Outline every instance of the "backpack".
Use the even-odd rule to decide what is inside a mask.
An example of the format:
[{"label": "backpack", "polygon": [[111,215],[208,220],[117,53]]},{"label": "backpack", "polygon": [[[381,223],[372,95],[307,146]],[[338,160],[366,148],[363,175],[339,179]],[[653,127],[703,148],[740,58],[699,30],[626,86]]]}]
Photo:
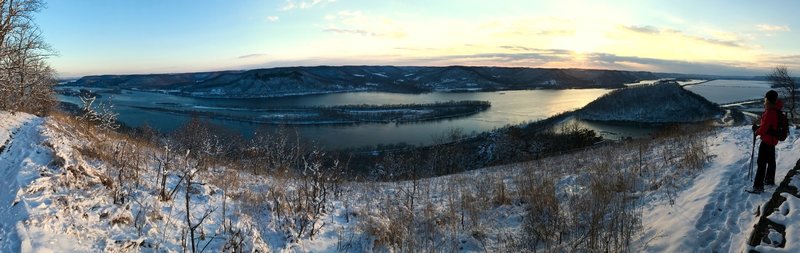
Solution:
[{"label": "backpack", "polygon": [[777,129],[775,129],[773,136],[774,136],[780,141],[785,141],[787,138],[789,134],[789,126],[788,119],[785,113],[784,112],[779,110],[778,113],[778,120]]}]

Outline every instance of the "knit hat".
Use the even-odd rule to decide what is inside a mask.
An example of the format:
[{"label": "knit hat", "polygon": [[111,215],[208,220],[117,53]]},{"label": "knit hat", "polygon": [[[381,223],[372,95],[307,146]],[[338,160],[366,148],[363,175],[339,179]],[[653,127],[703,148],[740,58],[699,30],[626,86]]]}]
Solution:
[{"label": "knit hat", "polygon": [[774,104],[775,104],[777,100],[778,94],[777,92],[773,90],[769,90],[766,94],[766,98],[769,103]]}]

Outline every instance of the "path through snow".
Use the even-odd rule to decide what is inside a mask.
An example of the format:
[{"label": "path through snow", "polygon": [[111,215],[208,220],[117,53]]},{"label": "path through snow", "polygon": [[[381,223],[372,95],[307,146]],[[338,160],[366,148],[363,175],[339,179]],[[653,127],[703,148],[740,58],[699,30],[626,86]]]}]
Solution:
[{"label": "path through snow", "polygon": [[[4,150],[0,156],[0,175],[2,182],[0,186],[0,252],[79,252],[89,250],[74,241],[56,234],[44,232],[40,226],[30,226],[29,211],[47,209],[52,200],[38,192],[33,192],[29,186],[36,180],[48,180],[39,177],[39,173],[46,170],[52,161],[52,149],[43,144],[45,138],[42,135],[44,119],[30,115],[21,113],[14,115],[4,112],[0,112],[0,136],[9,140]],[[27,189],[27,192],[21,192],[20,189]],[[24,198],[19,198],[23,195],[29,196]]]},{"label": "path through snow", "polygon": [[[726,129],[708,138],[710,152],[713,157],[702,173],[684,190],[676,197],[674,205],[669,205],[665,200],[646,205],[643,215],[643,224],[645,229],[642,240],[648,252],[743,252],[746,248],[746,241],[756,221],[755,215],[757,208],[768,200],[775,188],[767,188],[767,193],[757,194],[748,194],[744,190],[752,186],[752,180],[747,177],[750,160],[752,133],[749,126]],[[793,133],[787,141],[781,143],[776,147],[777,161],[776,182],[780,182],[800,157],[800,153],[797,133]],[[753,173],[756,171],[754,164]]]},{"label": "path through snow", "polygon": [[0,184],[0,251],[5,252],[19,252],[21,248],[17,226],[19,222],[26,219],[27,215],[25,208],[16,204],[16,196],[19,189],[20,189],[18,180],[19,171],[23,164],[29,162],[30,143],[28,141],[32,135],[36,135],[36,126],[41,125],[41,120],[38,118],[27,117],[22,115],[14,115],[4,112],[0,112],[0,145],[4,145],[3,151],[0,154],[0,177],[2,181]]}]

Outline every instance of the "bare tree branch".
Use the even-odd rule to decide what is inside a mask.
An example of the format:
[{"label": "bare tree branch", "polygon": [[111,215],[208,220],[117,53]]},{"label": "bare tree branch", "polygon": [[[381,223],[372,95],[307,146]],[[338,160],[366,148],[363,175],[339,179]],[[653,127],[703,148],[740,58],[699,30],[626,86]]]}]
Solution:
[{"label": "bare tree branch", "polygon": [[15,111],[24,111],[41,115],[45,114],[55,103],[52,88],[55,83],[55,73],[46,62],[49,57],[55,54],[53,49],[44,41],[42,34],[33,19],[33,14],[41,10],[45,6],[42,0],[0,0],[0,110]]},{"label": "bare tree branch", "polygon": [[797,84],[793,77],[792,78],[786,66],[777,66],[771,73],[766,76],[771,85],[771,87],[780,89],[783,96],[788,98],[788,109],[790,121],[793,122],[795,118],[796,103],[797,93]]}]

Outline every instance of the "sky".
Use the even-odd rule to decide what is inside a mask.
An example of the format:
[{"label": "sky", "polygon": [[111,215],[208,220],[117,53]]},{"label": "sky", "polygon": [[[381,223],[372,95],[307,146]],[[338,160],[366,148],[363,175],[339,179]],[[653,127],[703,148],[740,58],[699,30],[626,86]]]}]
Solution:
[{"label": "sky", "polygon": [[375,0],[167,0],[49,0],[45,8],[35,16],[45,39],[59,54],[49,60],[62,78],[101,74],[167,73],[249,69],[288,66],[344,65],[446,66],[451,65],[568,68],[591,68],[720,75],[764,75],[777,65],[787,66],[791,72],[800,71],[800,1],[783,0],[767,1],[722,0],[624,1],[558,1],[512,0],[497,1]]}]

